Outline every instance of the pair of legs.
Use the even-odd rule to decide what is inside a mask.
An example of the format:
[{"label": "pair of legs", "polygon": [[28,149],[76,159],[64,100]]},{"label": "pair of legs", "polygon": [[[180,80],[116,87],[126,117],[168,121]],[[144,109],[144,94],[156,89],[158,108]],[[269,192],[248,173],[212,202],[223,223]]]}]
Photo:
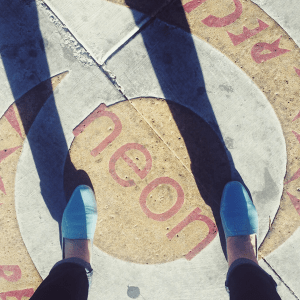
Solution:
[{"label": "pair of legs", "polygon": [[[65,211],[62,224],[63,238],[63,260],[57,263],[51,270],[49,275],[42,283],[30,300],[48,299],[81,300],[86,300],[88,296],[88,291],[91,284],[92,270],[91,266],[92,252],[92,242],[95,230],[97,215],[95,208],[96,203],[91,191],[88,187],[81,186],[83,192],[78,192],[78,187],[74,192]],[[276,284],[270,275],[269,275],[258,266],[257,255],[257,247],[256,230],[258,226],[257,219],[257,214],[254,206],[249,198],[240,200],[241,185],[236,183],[236,185],[240,191],[234,196],[235,190],[231,190],[231,197],[235,198],[236,203],[232,202],[223,206],[223,213],[221,208],[221,215],[226,238],[226,244],[229,269],[225,285],[230,295],[230,300],[281,300],[276,290]],[[231,210],[228,214],[224,212]],[[86,235],[81,233],[86,231]],[[84,198],[89,200],[85,202]],[[80,208],[82,213],[79,213]],[[244,194],[248,192],[243,191]]]}]

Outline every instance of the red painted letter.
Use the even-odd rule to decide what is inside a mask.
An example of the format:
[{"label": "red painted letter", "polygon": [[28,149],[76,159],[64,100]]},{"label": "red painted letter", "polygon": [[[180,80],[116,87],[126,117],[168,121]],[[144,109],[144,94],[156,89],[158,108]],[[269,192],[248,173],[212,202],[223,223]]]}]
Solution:
[{"label": "red painted letter", "polygon": [[206,223],[209,229],[209,232],[205,239],[203,240],[188,253],[185,257],[187,260],[191,260],[193,258],[202,250],[214,239],[217,234],[217,227],[212,220],[208,217],[200,214],[202,210],[198,207],[193,211],[181,222],[168,233],[167,236],[170,240],[184,228],[189,224],[192,222],[197,220],[202,221]]},{"label": "red painted letter", "polygon": [[292,131],[295,136],[297,139],[300,144],[300,134],[296,133],[298,132]]},{"label": "red painted letter", "polygon": [[292,176],[290,180],[284,183],[285,185],[299,178],[300,176],[300,169],[298,169],[298,171]]},{"label": "red painted letter", "polygon": [[18,120],[17,120],[15,112],[14,107],[12,104],[5,113],[4,115],[13,128],[15,129],[21,138],[23,138],[22,135]]},{"label": "red painted letter", "polygon": [[[13,282],[17,281],[21,278],[22,272],[21,274],[21,270],[18,265],[0,265],[0,279],[1,277],[8,281]],[[8,271],[13,272],[13,274],[8,276],[4,273],[4,271]]]},{"label": "red painted letter", "polygon": [[184,10],[188,13],[189,13],[202,4],[207,0],[193,0],[189,2],[184,5],[183,6]]},{"label": "red painted letter", "polygon": [[121,132],[122,128],[122,125],[120,120],[117,116],[117,115],[111,112],[105,111],[106,106],[105,104],[101,104],[97,109],[92,112],[89,116],[76,127],[73,131],[74,136],[78,136],[81,132],[83,132],[86,127],[96,119],[104,116],[108,117],[114,122],[115,126],[115,127],[112,133],[101,142],[96,148],[91,151],[91,156],[96,156],[102,152]]},{"label": "red painted letter", "polygon": [[[116,181],[121,185],[125,187],[135,186],[135,182],[132,180],[124,180],[120,178],[117,174],[115,169],[115,165],[118,159],[121,158],[126,162],[141,179],[144,179],[147,175],[151,169],[152,165],[152,158],[148,150],[143,146],[139,144],[135,143],[128,143],[119,148],[112,156],[109,163],[109,171],[115,181]],[[146,159],[146,164],[143,170],[139,170],[135,163],[124,153],[132,149],[135,149],[141,151],[144,155]]]},{"label": "red painted letter", "polygon": [[[264,62],[281,55],[285,53],[290,51],[291,50],[283,49],[279,48],[279,44],[281,39],[281,36],[280,38],[271,44],[267,43],[258,43],[252,47],[251,54],[254,61],[259,64],[260,63]],[[260,54],[260,53],[265,50],[268,50],[272,53],[264,54]]]},{"label": "red painted letter", "polygon": [[28,289],[20,290],[6,292],[2,293],[0,293],[0,298],[3,300],[8,300],[7,297],[14,297],[20,300],[23,298],[21,297],[29,297],[29,298],[33,296],[34,292],[33,288]]},{"label": "red painted letter", "polygon": [[235,46],[252,37],[253,36],[254,36],[265,29],[269,27],[269,25],[258,19],[259,27],[256,28],[251,30],[244,26],[243,29],[243,33],[239,35],[235,35],[229,32],[227,32],[232,41],[234,45]]},{"label": "red painted letter", "polygon": [[299,117],[300,119],[300,110],[299,112],[292,121],[293,122],[297,120]]},{"label": "red painted letter", "polygon": [[298,199],[294,196],[288,192],[287,193],[288,195],[293,204],[299,215],[300,215],[300,200]]},{"label": "red painted letter", "polygon": [[233,23],[239,18],[243,11],[241,2],[238,0],[233,0],[235,4],[236,8],[235,11],[231,14],[222,18],[220,18],[210,15],[202,21],[204,24],[210,27],[223,27],[229,25]]},{"label": "red painted letter", "polygon": [[[182,206],[184,202],[184,193],[182,187],[175,180],[168,177],[161,177],[154,180],[145,187],[142,192],[140,198],[140,204],[143,211],[148,217],[154,220],[159,221],[163,221],[167,220],[173,216],[179,211]],[[172,186],[176,189],[177,193],[177,200],[173,207],[167,211],[163,213],[159,214],[154,213],[149,210],[146,203],[147,197],[151,191],[153,191],[159,184],[168,184]]]},{"label": "red painted letter", "polygon": [[[0,162],[4,160],[6,158],[11,154],[15,152],[15,151],[21,147],[22,146],[18,146],[13,148],[2,150],[0,152]],[[5,195],[6,193],[3,181],[1,177],[0,178],[0,189]]]}]

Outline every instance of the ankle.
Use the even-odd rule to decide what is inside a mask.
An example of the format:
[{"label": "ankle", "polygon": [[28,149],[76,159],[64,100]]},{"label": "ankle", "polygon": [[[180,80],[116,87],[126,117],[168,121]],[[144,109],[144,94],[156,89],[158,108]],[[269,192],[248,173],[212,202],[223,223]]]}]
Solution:
[{"label": "ankle", "polygon": [[245,258],[251,260],[257,264],[258,264],[256,249],[256,234],[251,234],[253,235],[228,237],[227,240],[227,249],[228,263],[229,267],[236,260],[240,258]]},{"label": "ankle", "polygon": [[80,258],[86,261],[86,262],[91,263],[91,241],[86,239],[70,239],[64,238],[65,242],[65,249],[64,247],[65,258],[75,257]]}]

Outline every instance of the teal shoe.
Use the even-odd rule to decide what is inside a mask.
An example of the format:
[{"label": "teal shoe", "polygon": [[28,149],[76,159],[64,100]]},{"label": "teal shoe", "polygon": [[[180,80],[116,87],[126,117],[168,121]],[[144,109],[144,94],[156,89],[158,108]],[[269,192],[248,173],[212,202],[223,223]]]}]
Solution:
[{"label": "teal shoe", "polygon": [[[256,251],[257,249],[258,220],[258,215],[255,207],[245,188],[241,183],[234,181],[227,183],[223,191],[221,203],[220,213],[223,227],[225,234],[225,238],[233,236],[238,236],[256,234]],[[256,253],[257,256],[257,250]]]},{"label": "teal shoe", "polygon": [[62,231],[63,258],[65,258],[64,249],[64,238],[71,239],[90,239],[93,246],[93,240],[96,227],[97,219],[97,205],[95,197],[93,192],[91,188],[84,185],[79,185],[74,191],[64,211],[61,225]]}]

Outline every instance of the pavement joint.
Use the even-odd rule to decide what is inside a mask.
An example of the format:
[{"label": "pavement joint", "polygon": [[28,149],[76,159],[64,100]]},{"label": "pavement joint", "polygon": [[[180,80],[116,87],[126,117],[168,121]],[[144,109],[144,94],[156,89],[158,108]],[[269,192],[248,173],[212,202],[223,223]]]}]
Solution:
[{"label": "pavement joint", "polygon": [[72,49],[74,57],[80,62],[86,65],[92,66],[96,63],[92,56],[90,54],[72,33],[62,21],[55,13],[44,1],[40,0],[38,0],[36,3],[43,9],[48,13],[48,16],[50,20],[56,27],[63,36],[65,44],[66,43]]},{"label": "pavement joint", "polygon": [[[171,241],[169,229],[178,227],[195,206],[203,211],[200,216],[216,220],[205,200],[214,200],[215,192],[209,181],[238,176],[238,172],[252,193],[260,215],[261,239],[260,265],[276,279],[279,296],[286,300],[299,299],[298,270],[300,269],[298,245],[300,237],[298,181],[297,139],[299,134],[298,121],[292,124],[300,115],[297,101],[300,70],[296,68],[297,48],[286,35],[290,26],[285,26],[285,18],[297,4],[297,0],[289,0],[281,16],[281,25],[277,26],[266,14],[274,11],[251,6],[252,1],[259,3],[266,0],[225,0],[219,3],[203,0],[162,0],[157,6],[146,1],[146,9],[139,9],[143,0],[134,5],[135,0],[91,0],[87,3],[76,0],[37,0],[27,5],[18,0],[11,3],[22,3],[28,28],[36,31],[37,43],[34,47],[38,56],[26,43],[20,48],[26,55],[26,68],[19,64],[12,77],[9,72],[10,60],[3,54],[0,61],[0,78],[6,85],[2,98],[10,96],[11,102],[49,78],[68,70],[69,75],[42,108],[36,120],[23,128],[21,116],[7,113],[1,119],[1,149],[13,149],[22,138],[22,148],[3,161],[0,167],[7,193],[0,193],[0,205],[5,225],[2,238],[4,246],[1,269],[14,265],[14,282],[22,271],[22,279],[16,283],[6,282],[1,291],[5,297],[29,287],[32,293],[61,255],[58,222],[65,206],[63,185],[65,178],[79,177],[84,173],[91,174],[97,197],[101,199],[102,191],[109,206],[100,203],[102,213],[95,245],[95,281],[91,293],[91,299],[99,298],[100,291],[106,299],[140,296],[144,299],[195,299],[227,299],[224,287],[227,265],[220,229],[213,242],[190,262],[179,257],[186,253],[182,240],[199,242],[209,230],[205,221],[195,218],[192,226]],[[174,181],[185,191],[185,205],[168,224],[158,223],[156,218],[177,196]],[[285,32],[276,49],[289,49],[290,53],[268,62],[257,62],[250,51],[257,43],[267,50],[278,41],[281,31]],[[100,104],[105,107],[106,115],[101,113],[79,138],[74,138],[73,129],[91,115]],[[152,183],[164,184],[165,177],[170,180],[151,195],[146,206],[139,200]],[[96,158],[90,151],[99,141],[109,141],[117,132],[119,137],[107,144],[107,148]],[[20,24],[18,19],[6,17],[0,28],[10,26],[13,40],[14,23]],[[201,21],[214,17],[223,28],[214,28]],[[232,13],[237,2],[242,3],[243,13],[236,21],[238,8]],[[25,38],[16,41],[16,47],[33,31],[21,28]],[[112,237],[119,236],[121,242],[116,243],[102,236],[107,233]],[[231,156],[236,170],[230,170],[226,157]],[[186,8],[191,2],[200,6],[189,13]],[[63,169],[66,152],[71,167]],[[20,74],[26,76],[32,71],[32,76],[23,83]],[[256,51],[256,57],[263,59],[266,52]],[[199,114],[199,122],[193,122],[192,113]],[[135,183],[136,187],[125,186],[121,181]],[[125,149],[120,161],[113,161]],[[10,37],[2,42],[10,47]],[[51,184],[59,188],[51,193]],[[160,235],[165,245],[158,244]],[[212,127],[220,124],[220,131]],[[291,157],[291,166],[285,161]],[[107,167],[111,161],[113,168]]]},{"label": "pavement joint", "polygon": [[[76,41],[77,45],[68,45],[72,48],[73,52],[76,51],[77,53],[79,48],[80,54],[79,61],[84,62],[82,63],[86,64],[86,60],[82,61],[82,56],[89,58],[87,63],[90,65],[92,63],[88,61],[90,61],[97,66],[113,85],[121,94],[123,96],[127,99],[128,98],[124,95],[124,91],[121,86],[117,83],[116,76],[110,71],[106,68],[105,63],[106,62],[102,62],[99,64],[96,60],[78,40],[75,36],[71,31],[62,21],[55,13],[44,1],[40,0],[36,2],[39,3],[43,9],[44,9],[49,12],[49,16],[52,22],[55,23],[56,27],[60,27],[65,33],[69,37],[64,40],[69,40],[71,36],[72,41]],[[111,57],[116,53],[115,51],[111,53],[109,57]]]},{"label": "pavement joint", "polygon": [[263,256],[262,258],[263,260],[267,265],[273,272],[277,277],[286,287],[294,297],[298,300],[299,300],[299,299],[293,291],[284,281],[281,277],[275,270],[267,261]]},{"label": "pavement joint", "polygon": [[194,177],[193,173],[191,171],[185,164],[178,156],[175,151],[171,148],[163,138],[151,124],[151,123],[147,121],[147,120],[137,108],[129,101],[129,102],[132,106],[139,114],[149,126],[163,142],[168,149],[173,153],[174,157],[176,157],[188,172]]},{"label": "pavement joint", "polygon": [[113,47],[112,47],[102,59],[100,63],[102,65],[104,64],[116,54],[140,33],[151,24],[153,23],[159,13],[163,12],[164,9],[168,6],[172,4],[178,0],[168,0],[160,7],[152,13],[150,17],[144,19],[140,24],[135,24],[139,27],[132,30]]}]

